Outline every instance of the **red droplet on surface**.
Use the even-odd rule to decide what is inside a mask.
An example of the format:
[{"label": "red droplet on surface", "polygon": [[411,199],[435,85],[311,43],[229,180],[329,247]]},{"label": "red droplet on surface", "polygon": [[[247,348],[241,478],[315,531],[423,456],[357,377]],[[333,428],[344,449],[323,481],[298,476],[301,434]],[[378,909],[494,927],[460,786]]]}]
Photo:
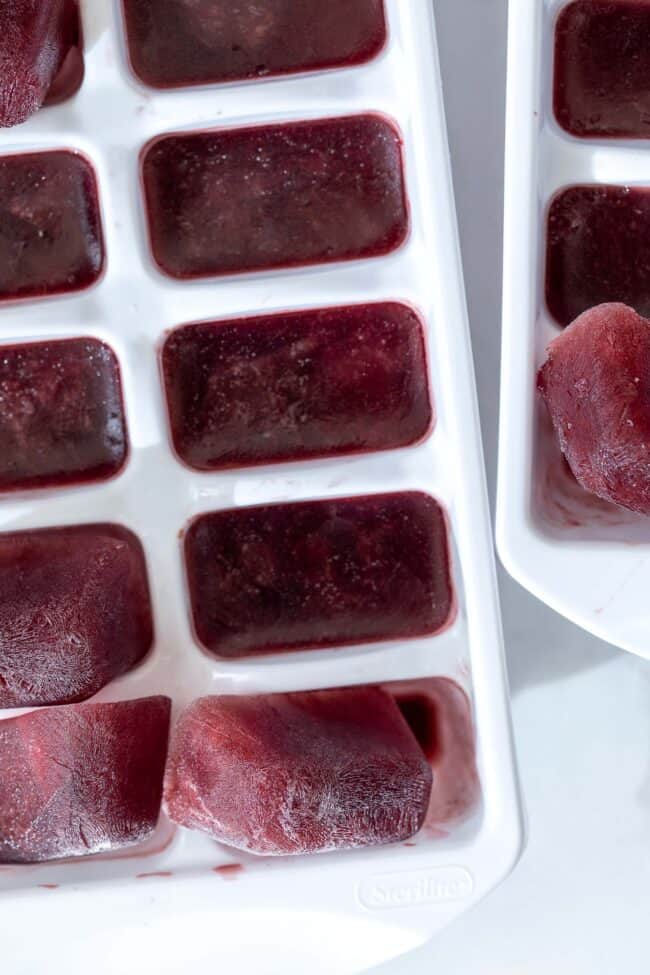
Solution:
[{"label": "red droplet on surface", "polygon": [[216,512],[198,517],[187,529],[184,545],[192,611],[197,637],[206,649],[222,658],[239,658],[257,654],[422,636],[438,632],[452,620],[455,606],[444,512],[433,498],[416,492],[253,507]]},{"label": "red droplet on surface", "polygon": [[376,687],[256,696],[209,697],[198,700],[182,715],[173,737],[165,782],[166,807],[173,822],[206,832],[220,842],[257,854],[278,855],[322,852],[396,842],[412,837],[422,825],[431,789],[432,771],[391,696]]},{"label": "red droplet on surface", "polygon": [[548,346],[546,361],[539,372],[538,386],[547,407],[562,450],[574,475],[583,488],[603,499],[644,514],[650,514],[650,323],[623,304],[605,304],[584,313]]},{"label": "red droplet on surface", "polygon": [[135,73],[145,84],[159,88],[225,82],[304,71],[356,65],[366,62],[380,51],[386,40],[386,24],[382,0],[327,0],[270,0],[232,4],[231,0],[123,0],[130,60]]},{"label": "red droplet on surface", "polygon": [[0,6],[0,63],[2,67],[0,74],[0,126],[12,126],[25,121],[40,108],[63,67],[71,51],[80,46],[80,27],[77,3],[70,0],[4,0]]},{"label": "red droplet on surface", "polygon": [[0,863],[29,863],[101,853],[143,841],[154,829],[159,816],[164,768],[167,749],[171,701],[161,696],[127,702],[83,705],[40,710],[0,722]]},{"label": "red droplet on surface", "polygon": [[131,669],[146,655],[152,643],[152,619],[145,561],[141,545],[133,533],[117,525],[86,525],[0,534],[0,708],[68,703],[88,698],[113,679]]},{"label": "red droplet on surface", "polygon": [[128,440],[123,406],[119,366],[113,350],[92,337],[59,341],[30,343],[22,345],[0,346],[0,490],[53,487],[109,478],[118,472],[126,461]]},{"label": "red droplet on surface", "polygon": [[180,134],[156,138],[143,152],[142,173],[153,258],[165,274],[182,279],[293,267],[381,256],[397,248],[408,234],[409,218],[403,175],[401,137],[393,125],[377,114]]},{"label": "red droplet on surface", "polygon": [[425,436],[432,424],[422,323],[412,310],[398,303],[385,303],[291,313],[185,326],[174,331],[164,343],[162,361],[173,442],[179,458],[195,469],[206,470],[303,459],[334,454],[389,449],[411,444]]}]

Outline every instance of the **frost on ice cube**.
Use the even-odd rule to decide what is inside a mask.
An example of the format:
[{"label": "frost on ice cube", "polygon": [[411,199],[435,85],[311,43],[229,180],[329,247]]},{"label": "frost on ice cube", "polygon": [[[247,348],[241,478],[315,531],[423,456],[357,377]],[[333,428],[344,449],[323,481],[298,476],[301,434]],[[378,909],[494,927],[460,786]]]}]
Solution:
[{"label": "frost on ice cube", "polygon": [[88,698],[113,679],[129,670],[148,652],[152,639],[152,620],[145,562],[141,544],[131,532],[117,525],[86,525],[0,534],[0,708],[69,703]]},{"label": "frost on ice cube", "polygon": [[624,304],[603,304],[584,313],[549,345],[546,361],[539,372],[538,385],[546,404],[562,450],[574,475],[583,488],[603,499],[637,512],[650,514],[650,323]]},{"label": "frost on ice cube", "polygon": [[35,711],[0,722],[0,863],[30,863],[106,852],[143,841],[154,829],[159,816],[168,738],[171,701],[163,696],[125,702],[81,705]]},{"label": "frost on ice cube", "polygon": [[383,117],[366,115],[177,134],[157,138],[145,149],[142,160],[142,177],[153,257],[165,274],[181,279],[259,271],[382,256],[398,248],[408,233],[409,213],[405,190],[400,133]]},{"label": "frost on ice cube", "polygon": [[43,105],[60,72],[72,70],[69,63],[80,43],[79,18],[76,0],[3,0],[0,9],[0,126],[12,126],[25,121]]},{"label": "frost on ice cube", "polygon": [[370,846],[407,839],[420,830],[430,797],[432,778],[431,767],[391,695],[374,686],[345,689],[270,695],[209,697],[198,700],[182,715],[173,737],[165,784],[166,805],[171,818],[180,825],[204,831],[218,841],[252,853],[267,855],[311,853]]}]

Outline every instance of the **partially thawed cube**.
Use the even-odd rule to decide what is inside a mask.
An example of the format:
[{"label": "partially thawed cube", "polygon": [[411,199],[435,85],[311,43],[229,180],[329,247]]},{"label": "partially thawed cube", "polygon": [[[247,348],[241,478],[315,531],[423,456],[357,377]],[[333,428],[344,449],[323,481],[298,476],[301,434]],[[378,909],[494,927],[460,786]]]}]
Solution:
[{"label": "partially thawed cube", "polygon": [[119,525],[97,524],[33,530],[0,534],[0,709],[74,702],[86,699],[114,679],[134,667],[150,649],[153,629],[147,575],[142,545],[132,533]]},{"label": "partially thawed cube", "polygon": [[392,697],[377,687],[356,688],[272,695],[208,697],[196,701],[181,717],[173,737],[165,783],[166,806],[171,819],[186,827],[202,830],[219,841],[251,853],[270,855],[303,854],[372,846],[408,839],[420,829],[427,809],[432,783],[431,767]]},{"label": "partially thawed cube", "polygon": [[168,740],[171,701],[162,696],[124,702],[49,708],[0,721],[0,863],[31,863],[107,852],[144,841],[155,828],[159,817]]}]

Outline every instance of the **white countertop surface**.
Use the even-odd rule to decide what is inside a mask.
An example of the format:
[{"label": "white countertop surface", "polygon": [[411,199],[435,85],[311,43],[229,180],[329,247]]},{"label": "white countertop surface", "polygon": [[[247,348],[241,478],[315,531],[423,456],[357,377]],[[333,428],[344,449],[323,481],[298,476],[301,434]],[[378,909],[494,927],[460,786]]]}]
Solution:
[{"label": "white countertop surface", "polygon": [[[529,844],[515,872],[496,892],[427,947],[372,972],[409,973],[436,972],[453,975],[611,975],[648,972],[648,910],[650,906],[650,665],[591,637],[546,608],[501,572],[503,614],[520,765],[529,821]],[[506,0],[435,0],[455,182],[490,487],[494,489],[497,439],[503,128],[505,90]]]}]

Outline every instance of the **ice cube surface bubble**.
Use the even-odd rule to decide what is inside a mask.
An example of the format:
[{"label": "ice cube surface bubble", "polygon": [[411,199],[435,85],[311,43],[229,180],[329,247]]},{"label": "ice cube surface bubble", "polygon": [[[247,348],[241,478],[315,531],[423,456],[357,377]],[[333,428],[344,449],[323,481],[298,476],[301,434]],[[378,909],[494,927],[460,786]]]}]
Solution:
[{"label": "ice cube surface bubble", "polygon": [[165,783],[166,808],[173,822],[206,832],[216,840],[251,853],[269,855],[304,854],[377,845],[408,839],[421,828],[432,787],[432,770],[392,697],[377,687],[366,687],[275,695],[210,697],[197,700],[181,717],[174,732]]},{"label": "ice cube surface bubble", "polygon": [[152,619],[145,561],[140,543],[130,531],[115,525],[88,525],[0,534],[0,709],[82,701],[134,666],[146,655],[152,643]]},{"label": "ice cube surface bubble", "polygon": [[[423,493],[405,493],[261,506],[216,512],[198,517],[185,534],[185,554],[195,634],[206,649],[222,658],[239,658],[259,654],[430,635],[442,629],[451,619],[454,607],[445,517],[437,502]],[[408,644],[401,651],[408,656]]]},{"label": "ice cube surface bubble", "polygon": [[380,51],[387,37],[383,0],[258,0],[233,4],[232,0],[123,0],[129,55],[134,72],[146,84],[159,88],[233,81],[296,72],[355,65],[367,61]]},{"label": "ice cube surface bubble", "polygon": [[111,348],[96,339],[82,338],[0,347],[0,490],[52,487],[107,478],[118,472],[126,460],[128,445],[118,362]]},{"label": "ice cube surface bubble", "polygon": [[0,863],[30,863],[108,852],[145,840],[155,828],[159,816],[169,730],[170,700],[163,696],[108,704],[89,704],[45,709],[0,721]]},{"label": "ice cube surface bubble", "polygon": [[323,455],[394,448],[415,442],[426,434],[432,421],[422,324],[412,310],[394,302],[190,325],[174,331],[164,345],[162,360],[173,441],[179,457],[194,468],[206,470],[277,461],[299,460]]},{"label": "ice cube surface bubble", "polygon": [[171,135],[155,139],[143,152],[142,171],[151,246],[156,263],[167,275],[182,279],[310,265],[385,255],[400,245],[408,234],[409,218],[402,171],[401,137],[391,123],[375,114]]},{"label": "ice cube surface bubble", "polygon": [[584,313],[549,345],[546,361],[539,372],[538,385],[546,404],[562,450],[578,482],[586,489],[599,497],[634,511],[650,515],[650,323],[626,305],[613,303],[599,306]]},{"label": "ice cube surface bubble", "polygon": [[0,62],[2,69],[0,76],[0,126],[12,126],[25,121],[40,108],[72,49],[79,44],[79,18],[76,0],[3,0],[0,4]]},{"label": "ice cube surface bubble", "polygon": [[83,156],[69,151],[48,151],[34,153],[0,156],[0,300],[42,297],[85,289],[98,280],[104,265],[104,247],[97,184],[92,166]]}]

